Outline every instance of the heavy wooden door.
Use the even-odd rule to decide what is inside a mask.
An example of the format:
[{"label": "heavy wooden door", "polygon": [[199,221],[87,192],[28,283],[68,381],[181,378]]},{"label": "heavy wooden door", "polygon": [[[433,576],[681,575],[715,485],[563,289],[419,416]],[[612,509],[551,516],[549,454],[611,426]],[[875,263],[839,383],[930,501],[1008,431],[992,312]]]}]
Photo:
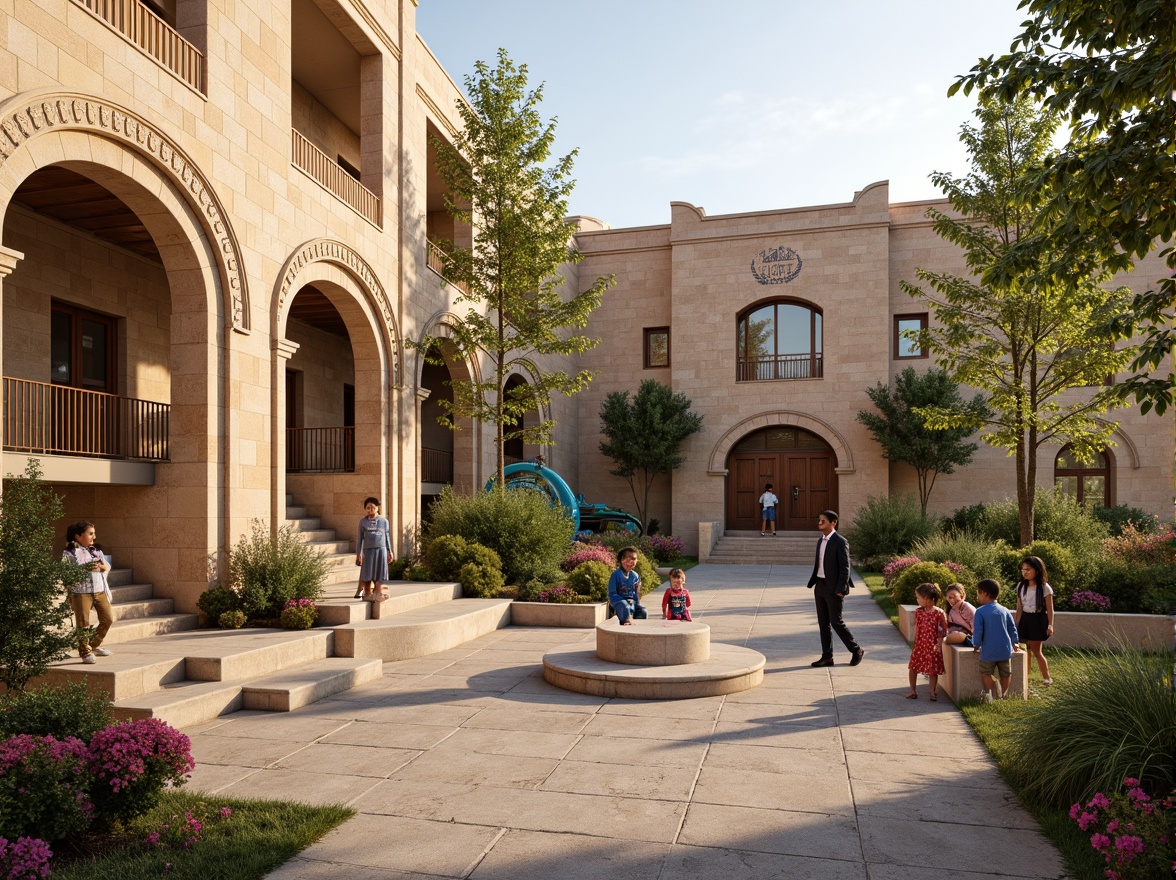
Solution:
[{"label": "heavy wooden door", "polygon": [[779,530],[814,530],[818,513],[837,505],[833,450],[806,450],[737,452],[729,458],[727,502],[727,529],[759,531],[761,523],[758,500],[766,483],[772,483],[780,502],[777,512]]}]

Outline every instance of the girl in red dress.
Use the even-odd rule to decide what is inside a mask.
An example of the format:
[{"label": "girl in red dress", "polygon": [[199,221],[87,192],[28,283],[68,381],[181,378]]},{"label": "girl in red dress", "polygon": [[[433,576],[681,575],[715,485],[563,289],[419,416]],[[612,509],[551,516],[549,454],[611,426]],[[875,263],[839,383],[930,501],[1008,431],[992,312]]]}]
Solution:
[{"label": "girl in red dress", "polygon": [[934,583],[922,583],[916,589],[916,596],[919,606],[915,613],[915,636],[908,666],[908,676],[910,688],[907,699],[917,699],[916,684],[918,674],[929,675],[931,701],[937,701],[937,683],[939,675],[946,673],[942,652],[942,641],[947,633],[946,615],[937,605],[942,596],[939,586]]}]

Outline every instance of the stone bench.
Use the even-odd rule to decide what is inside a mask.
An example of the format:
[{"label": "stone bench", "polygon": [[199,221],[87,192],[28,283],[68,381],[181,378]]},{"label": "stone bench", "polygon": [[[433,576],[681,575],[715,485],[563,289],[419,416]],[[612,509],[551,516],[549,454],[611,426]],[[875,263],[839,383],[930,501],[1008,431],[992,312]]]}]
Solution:
[{"label": "stone bench", "polygon": [[660,620],[635,621],[633,625],[622,626],[615,617],[596,626],[597,655],[600,659],[616,663],[644,666],[667,666],[705,662],[710,656],[710,629],[705,623],[686,621]]},{"label": "stone bench", "polygon": [[[943,643],[945,674],[938,679],[940,685],[957,704],[960,699],[978,699],[983,691],[979,670],[979,654],[971,648]],[[1015,698],[1026,699],[1028,692],[1028,652],[1022,651],[1013,654],[1011,658],[1011,677],[1010,692]],[[914,616],[917,605],[898,605],[899,630],[908,642],[913,640],[915,627]]]}]

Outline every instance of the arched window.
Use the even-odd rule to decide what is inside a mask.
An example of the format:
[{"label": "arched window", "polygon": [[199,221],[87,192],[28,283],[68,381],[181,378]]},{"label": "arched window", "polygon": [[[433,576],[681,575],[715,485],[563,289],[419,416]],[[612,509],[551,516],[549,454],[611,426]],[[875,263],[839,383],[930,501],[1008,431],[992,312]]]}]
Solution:
[{"label": "arched window", "polygon": [[793,301],[781,300],[757,305],[740,314],[737,325],[737,381],[820,378],[823,374],[822,351],[822,314],[810,306]]},{"label": "arched window", "polygon": [[1055,489],[1058,495],[1068,495],[1080,503],[1098,506],[1110,506],[1111,498],[1111,467],[1108,454],[1104,452],[1096,453],[1089,463],[1085,463],[1078,459],[1067,445],[1060,451],[1055,460]]}]

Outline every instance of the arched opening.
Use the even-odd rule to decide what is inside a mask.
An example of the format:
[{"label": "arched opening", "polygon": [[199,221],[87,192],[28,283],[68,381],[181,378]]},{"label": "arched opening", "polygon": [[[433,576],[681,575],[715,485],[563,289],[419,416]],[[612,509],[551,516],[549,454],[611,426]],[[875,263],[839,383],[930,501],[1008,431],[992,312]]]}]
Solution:
[{"label": "arched opening", "polygon": [[423,399],[418,420],[419,442],[421,453],[421,510],[423,514],[445,485],[453,486],[456,491],[469,493],[479,489],[475,467],[475,425],[470,417],[456,417],[454,428],[442,423],[442,419],[448,420],[454,397],[453,381],[468,380],[470,375],[466,362],[460,358],[451,342],[443,338],[435,341],[426,354],[421,373],[420,386]]},{"label": "arched opening", "polygon": [[820,310],[804,302],[780,299],[757,303],[742,312],[737,316],[737,381],[810,379],[823,377],[823,316]]},{"label": "arched opening", "polygon": [[1113,465],[1109,451],[1096,452],[1089,462],[1084,462],[1076,456],[1068,444],[1056,456],[1054,466],[1055,490],[1058,495],[1068,495],[1079,503],[1092,506],[1111,506],[1113,494]]},{"label": "arched opening", "polygon": [[195,610],[195,599],[207,586],[207,557],[220,551],[226,503],[222,446],[213,439],[225,435],[221,380],[225,362],[220,337],[225,322],[214,251],[187,205],[159,169],[140,156],[82,132],[65,132],[53,138],[35,138],[26,145],[38,167],[10,193],[2,194],[4,247],[23,254],[3,284],[4,472],[22,472],[26,457],[39,458],[46,480],[63,499],[63,524],[85,518],[100,523],[102,541],[120,568],[132,568],[137,580],[154,582],[157,596],[175,598],[177,611]]},{"label": "arched opening", "polygon": [[796,427],[781,425],[765,428],[746,435],[732,447],[727,459],[726,496],[726,525],[731,530],[759,530],[761,513],[758,501],[767,483],[771,483],[779,500],[777,528],[783,530],[813,530],[819,511],[837,507],[836,453],[825,440],[813,433]]},{"label": "arched opening", "polygon": [[538,419],[538,413],[533,404],[534,399],[529,384],[524,376],[516,373],[508,377],[504,387],[504,393],[509,400],[516,400],[533,403],[523,414],[521,420],[512,425],[506,426],[504,430],[504,465],[528,460],[543,452],[539,445],[526,442],[523,435],[515,432],[534,427]]}]

